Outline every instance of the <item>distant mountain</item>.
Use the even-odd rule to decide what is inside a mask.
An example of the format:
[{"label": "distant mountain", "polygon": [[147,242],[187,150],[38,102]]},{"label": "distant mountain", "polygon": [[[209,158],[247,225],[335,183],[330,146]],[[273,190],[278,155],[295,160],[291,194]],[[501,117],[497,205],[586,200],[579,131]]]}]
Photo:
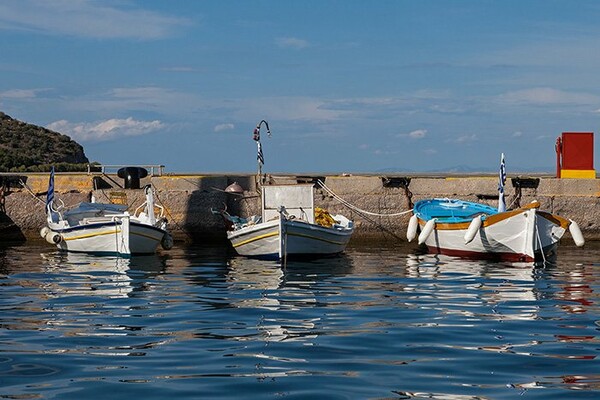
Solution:
[{"label": "distant mountain", "polygon": [[[451,167],[439,169],[432,170],[428,172],[432,172],[463,173],[469,174],[470,173],[499,173],[499,165],[494,167],[473,167],[465,165],[457,165]],[[527,167],[511,166],[506,168],[509,175],[517,173],[552,173],[551,167]]]},{"label": "distant mountain", "polygon": [[[378,173],[433,173],[458,174],[474,174],[478,173],[491,174],[498,173],[498,167],[494,168],[486,167],[475,167],[464,165],[456,165],[443,168],[432,169],[415,171],[414,169],[407,169],[396,167],[385,168],[375,171]],[[508,175],[512,175],[522,173],[542,173],[546,174],[548,173],[552,174],[553,172],[552,167],[513,167],[507,170]]]},{"label": "distant mountain", "polygon": [[67,136],[44,128],[14,119],[0,111],[0,172],[14,172],[37,171],[41,172],[49,170],[51,165],[55,165],[58,171],[76,171],[85,170],[88,159],[85,155],[83,147]]}]

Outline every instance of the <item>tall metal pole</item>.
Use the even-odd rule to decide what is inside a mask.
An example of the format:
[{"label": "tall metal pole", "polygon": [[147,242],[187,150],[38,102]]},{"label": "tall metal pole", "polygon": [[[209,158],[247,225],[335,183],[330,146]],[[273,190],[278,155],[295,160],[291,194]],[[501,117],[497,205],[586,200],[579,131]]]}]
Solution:
[{"label": "tall metal pole", "polygon": [[266,126],[268,136],[271,137],[270,129],[267,120],[261,120],[256,126],[253,132],[253,140],[257,142],[257,173],[257,190],[259,189],[258,186],[262,184],[262,166],[264,163],[264,156],[262,151],[262,147],[260,139],[260,129],[263,124]]},{"label": "tall metal pole", "polygon": [[556,140],[555,148],[556,152],[556,178],[561,178],[561,171],[562,167],[561,166],[562,146],[562,140],[559,136]]}]

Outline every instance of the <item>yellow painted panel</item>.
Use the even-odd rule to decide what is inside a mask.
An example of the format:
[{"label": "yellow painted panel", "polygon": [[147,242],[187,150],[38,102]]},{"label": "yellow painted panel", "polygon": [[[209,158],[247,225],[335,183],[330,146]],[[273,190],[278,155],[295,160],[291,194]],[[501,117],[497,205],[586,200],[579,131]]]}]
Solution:
[{"label": "yellow painted panel", "polygon": [[566,178],[589,179],[595,179],[596,177],[596,171],[594,170],[570,170],[562,169],[561,172],[561,178]]}]

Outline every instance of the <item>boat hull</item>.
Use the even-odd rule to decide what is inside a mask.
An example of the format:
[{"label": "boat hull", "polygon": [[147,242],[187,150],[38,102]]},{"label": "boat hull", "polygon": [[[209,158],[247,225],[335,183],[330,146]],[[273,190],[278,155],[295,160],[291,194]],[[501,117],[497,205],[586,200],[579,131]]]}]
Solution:
[{"label": "boat hull", "polygon": [[280,242],[279,237],[279,220],[275,220],[267,222],[249,226],[232,232],[228,232],[228,237],[232,245],[237,253],[244,256],[256,257],[275,258],[279,257]]},{"label": "boat hull", "polygon": [[[469,222],[455,223],[439,223],[425,242],[430,252],[457,256],[483,258],[498,258],[513,261],[533,261],[555,250],[556,245],[565,232],[568,225],[568,221],[560,217],[533,209],[525,208],[488,216],[471,241],[466,244],[465,237],[469,226]],[[427,221],[420,220],[419,224],[423,227]]]},{"label": "boat hull", "polygon": [[305,255],[330,255],[344,252],[353,232],[353,228],[329,228],[305,222],[289,220],[273,220],[250,226],[228,233],[228,237],[237,253],[244,256],[267,258],[282,258],[284,254],[294,256]]},{"label": "boat hull", "polygon": [[124,230],[122,222],[111,222],[85,225],[64,229],[57,229],[49,228],[54,233],[60,235],[61,241],[56,245],[59,249],[72,252],[80,252],[100,254],[118,254],[122,255],[137,254],[148,254],[155,253],[161,242],[167,233],[166,231],[156,227],[131,221]]}]

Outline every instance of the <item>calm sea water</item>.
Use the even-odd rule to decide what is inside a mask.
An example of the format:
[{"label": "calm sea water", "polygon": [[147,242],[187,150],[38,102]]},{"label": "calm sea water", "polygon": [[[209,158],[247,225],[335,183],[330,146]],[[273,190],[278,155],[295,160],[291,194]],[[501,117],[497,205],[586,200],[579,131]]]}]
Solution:
[{"label": "calm sea water", "polygon": [[284,269],[278,262],[250,260],[232,255],[226,246],[178,247],[163,255],[123,259],[58,253],[44,243],[0,247],[0,398],[29,399],[76,399],[99,398],[122,399],[272,398],[367,399],[498,399],[599,398],[600,390],[600,244],[590,244],[584,249],[561,245],[556,263],[542,266],[466,260],[418,253],[413,246],[354,245],[341,257],[307,261],[289,261]]}]

